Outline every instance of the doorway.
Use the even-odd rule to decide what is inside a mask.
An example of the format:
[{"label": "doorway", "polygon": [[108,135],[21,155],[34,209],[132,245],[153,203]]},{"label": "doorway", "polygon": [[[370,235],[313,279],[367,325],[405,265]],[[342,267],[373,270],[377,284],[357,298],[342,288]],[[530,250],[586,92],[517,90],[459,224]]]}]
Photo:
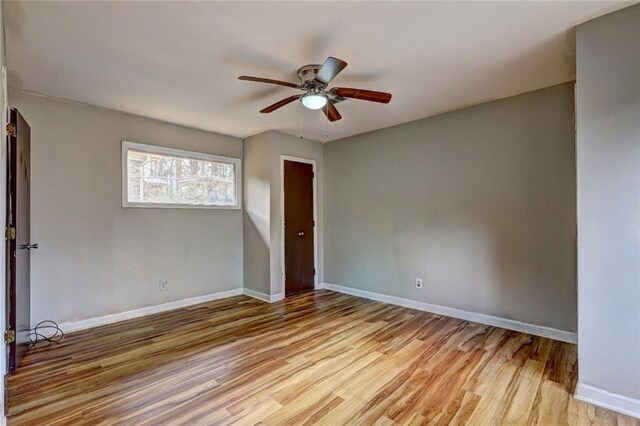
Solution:
[{"label": "doorway", "polygon": [[6,309],[7,315],[5,337],[5,342],[8,346],[7,357],[7,369],[9,373],[13,372],[17,369],[30,341],[30,251],[38,248],[38,244],[32,244],[30,236],[30,127],[17,109],[13,108],[10,111],[10,119],[7,128],[7,158],[6,227],[7,303]]},{"label": "doorway", "polygon": [[316,218],[317,214],[316,199],[316,162],[312,160],[286,156],[281,156],[282,182],[282,202],[283,236],[282,240],[283,248],[283,288],[285,297],[314,290],[317,283],[317,241]]}]

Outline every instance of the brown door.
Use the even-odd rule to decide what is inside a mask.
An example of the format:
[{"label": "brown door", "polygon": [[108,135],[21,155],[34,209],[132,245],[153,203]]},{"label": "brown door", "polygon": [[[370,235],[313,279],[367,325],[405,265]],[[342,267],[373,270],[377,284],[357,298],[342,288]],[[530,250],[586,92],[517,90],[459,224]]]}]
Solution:
[{"label": "brown door", "polygon": [[312,164],[284,160],[284,210],[285,230],[285,295],[287,296],[314,289],[314,277],[315,273],[314,256],[314,212],[313,185],[314,173]]},{"label": "brown door", "polygon": [[18,367],[21,359],[29,344],[30,316],[30,251],[37,248],[38,244],[32,244],[30,240],[30,127],[16,109],[11,109],[7,142],[8,163],[7,172],[7,265],[8,271],[7,320],[8,362],[8,371],[13,373]]}]

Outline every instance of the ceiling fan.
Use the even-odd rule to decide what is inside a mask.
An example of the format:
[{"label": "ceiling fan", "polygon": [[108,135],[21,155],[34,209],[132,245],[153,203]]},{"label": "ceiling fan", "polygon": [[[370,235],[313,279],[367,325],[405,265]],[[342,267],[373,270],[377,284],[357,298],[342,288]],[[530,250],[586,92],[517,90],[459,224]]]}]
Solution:
[{"label": "ceiling fan", "polygon": [[281,100],[261,110],[260,113],[270,113],[296,100],[300,100],[305,107],[314,110],[322,109],[330,122],[336,121],[342,118],[334,104],[350,98],[388,104],[393,96],[389,93],[352,88],[336,87],[326,89],[330,82],[348,65],[345,61],[329,56],[322,65],[316,64],[305,65],[298,70],[299,84],[272,79],[248,76],[239,76],[238,80],[252,81],[283,86],[303,90],[303,94],[294,95]]}]

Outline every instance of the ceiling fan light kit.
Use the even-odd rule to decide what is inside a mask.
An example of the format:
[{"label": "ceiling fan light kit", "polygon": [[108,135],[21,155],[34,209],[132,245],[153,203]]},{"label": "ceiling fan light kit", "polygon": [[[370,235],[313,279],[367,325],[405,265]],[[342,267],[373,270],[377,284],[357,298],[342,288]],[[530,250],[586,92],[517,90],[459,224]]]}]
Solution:
[{"label": "ceiling fan light kit", "polygon": [[277,102],[261,110],[260,113],[270,113],[298,99],[307,108],[313,110],[322,109],[330,122],[337,121],[342,118],[334,104],[350,99],[356,99],[388,104],[393,96],[389,93],[359,89],[335,87],[331,89],[326,89],[330,82],[348,65],[345,61],[329,56],[323,65],[311,64],[301,67],[298,71],[299,84],[266,78],[247,76],[239,76],[239,80],[259,82],[298,89],[306,92],[301,95],[294,95]]},{"label": "ceiling fan light kit", "polygon": [[328,100],[326,96],[322,94],[309,93],[301,97],[301,101],[303,105],[307,108],[312,110],[316,110],[324,108],[328,104]]}]

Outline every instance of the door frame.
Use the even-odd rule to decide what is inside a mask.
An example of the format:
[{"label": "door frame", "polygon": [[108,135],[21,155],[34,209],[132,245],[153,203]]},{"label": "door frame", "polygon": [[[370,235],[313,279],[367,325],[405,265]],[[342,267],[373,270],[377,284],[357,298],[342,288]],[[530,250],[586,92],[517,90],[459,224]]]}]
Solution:
[{"label": "door frame", "polygon": [[315,270],[314,281],[314,290],[319,290],[318,245],[318,214],[317,210],[318,206],[317,197],[317,165],[316,160],[286,155],[280,155],[280,235],[280,266],[281,270],[280,277],[280,285],[279,292],[275,295],[275,300],[285,299],[285,218],[284,174],[284,161],[290,161],[308,164],[312,164],[313,178],[313,219],[315,224],[313,228],[314,244],[314,266]]},{"label": "door frame", "polygon": [[[0,100],[0,130],[2,133],[0,141],[0,220],[2,224],[2,228],[6,227],[6,212],[7,160],[7,143],[6,128],[8,121],[7,115],[9,110],[7,82],[7,69],[4,58],[0,58],[1,75]],[[6,267],[6,240],[4,239],[0,245],[0,334],[3,335],[6,328],[7,311],[6,306],[7,302],[6,298],[7,292]],[[6,406],[5,393],[5,376],[8,370],[7,361],[7,346],[2,337],[0,345],[0,424],[5,424],[6,420],[5,415]],[[3,21],[0,10],[0,27],[3,27]]]}]

